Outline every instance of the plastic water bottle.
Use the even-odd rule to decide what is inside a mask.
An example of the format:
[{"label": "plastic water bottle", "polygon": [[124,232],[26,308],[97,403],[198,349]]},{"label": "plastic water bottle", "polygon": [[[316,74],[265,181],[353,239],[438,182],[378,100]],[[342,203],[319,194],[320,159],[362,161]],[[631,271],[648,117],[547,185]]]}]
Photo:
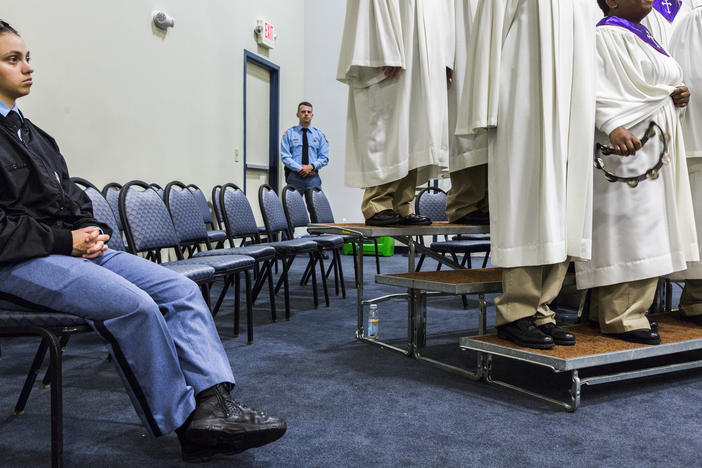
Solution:
[{"label": "plastic water bottle", "polygon": [[370,339],[378,339],[379,325],[379,321],[377,309],[377,304],[371,304],[369,312],[368,323],[367,337]]}]

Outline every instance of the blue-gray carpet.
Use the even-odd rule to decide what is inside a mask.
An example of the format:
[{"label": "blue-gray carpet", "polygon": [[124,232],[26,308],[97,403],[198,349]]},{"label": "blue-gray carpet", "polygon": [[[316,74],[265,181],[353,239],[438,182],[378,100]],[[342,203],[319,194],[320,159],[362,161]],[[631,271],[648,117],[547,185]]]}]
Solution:
[{"label": "blue-gray carpet", "polygon": [[[279,442],[234,456],[217,458],[211,465],[272,467],[409,466],[699,466],[700,419],[695,416],[702,389],[702,371],[693,371],[583,389],[582,407],[573,415],[549,404],[506,389],[473,382],[418,361],[355,340],[355,293],[351,257],[344,258],[348,299],[331,296],[331,307],[313,308],[311,290],[295,284],[292,296],[293,318],[271,323],[264,292],[255,308],[255,344],[246,346],[245,332],[237,338],[232,337],[231,296],[216,321],[238,382],[234,398],[288,420],[288,432]],[[146,436],[115,371],[95,334],[73,337],[64,356],[64,458],[67,466],[181,466],[178,441],[173,434],[156,440]],[[0,466],[48,466],[50,450],[49,391],[36,385],[23,416],[10,416],[36,347],[37,340],[3,340],[0,364]],[[428,355],[445,357],[468,366],[474,361],[469,353],[459,353],[456,338],[477,328],[475,299],[463,311],[459,297],[430,298]],[[524,363],[496,361],[497,375],[566,399],[569,377]],[[379,305],[382,338],[406,336],[406,302],[393,301]],[[373,284],[374,260],[366,256],[366,296],[375,296],[397,291]],[[406,256],[382,258],[383,272],[406,270]],[[291,277],[299,280],[304,265],[296,264]],[[282,314],[282,292],[279,296],[279,318]],[[490,322],[494,320],[494,308],[489,309]]]}]

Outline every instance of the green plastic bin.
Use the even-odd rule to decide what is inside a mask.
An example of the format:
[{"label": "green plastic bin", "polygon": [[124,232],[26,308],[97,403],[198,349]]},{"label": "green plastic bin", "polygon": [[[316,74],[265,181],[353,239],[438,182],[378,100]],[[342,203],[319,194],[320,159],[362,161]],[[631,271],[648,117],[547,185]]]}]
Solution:
[{"label": "green plastic bin", "polygon": [[[377,237],[378,247],[378,254],[385,257],[393,256],[394,252],[395,240],[391,237]],[[375,255],[375,244],[371,242],[363,242],[363,255]],[[353,247],[351,243],[345,243],[343,246],[343,254],[348,255],[353,255]]]}]

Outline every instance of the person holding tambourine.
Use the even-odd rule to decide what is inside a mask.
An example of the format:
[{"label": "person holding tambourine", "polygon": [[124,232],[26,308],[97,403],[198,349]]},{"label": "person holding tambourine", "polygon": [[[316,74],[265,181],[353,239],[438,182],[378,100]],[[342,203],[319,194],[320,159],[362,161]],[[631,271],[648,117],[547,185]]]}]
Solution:
[{"label": "person holding tambourine", "polygon": [[699,260],[699,256],[680,116],[688,104],[690,97],[680,66],[640,22],[652,10],[652,2],[637,0],[597,0],[606,17],[598,23],[596,32],[597,66],[596,146],[594,157],[593,241],[591,261],[576,263],[578,289],[591,288],[590,318],[598,321],[602,332],[628,341],[656,345],[662,339],[644,314],[653,303],[658,277],[686,269],[686,262]]}]

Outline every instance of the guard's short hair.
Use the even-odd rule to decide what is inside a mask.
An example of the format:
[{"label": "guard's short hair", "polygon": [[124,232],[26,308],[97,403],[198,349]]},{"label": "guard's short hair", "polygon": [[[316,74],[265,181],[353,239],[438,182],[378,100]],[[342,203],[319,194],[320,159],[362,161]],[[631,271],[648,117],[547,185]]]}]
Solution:
[{"label": "guard's short hair", "polygon": [[307,107],[313,108],[313,107],[311,103],[306,101],[303,101],[298,104],[297,109],[298,113],[300,111],[300,107],[304,105],[305,106],[309,106]]},{"label": "guard's short hair", "polygon": [[0,20],[0,35],[8,32],[16,35],[19,36],[19,33],[10,25],[6,22],[2,20]]},{"label": "guard's short hair", "polygon": [[610,9],[606,2],[606,0],[597,0],[598,5],[603,12],[605,16],[607,16],[609,12]]}]

